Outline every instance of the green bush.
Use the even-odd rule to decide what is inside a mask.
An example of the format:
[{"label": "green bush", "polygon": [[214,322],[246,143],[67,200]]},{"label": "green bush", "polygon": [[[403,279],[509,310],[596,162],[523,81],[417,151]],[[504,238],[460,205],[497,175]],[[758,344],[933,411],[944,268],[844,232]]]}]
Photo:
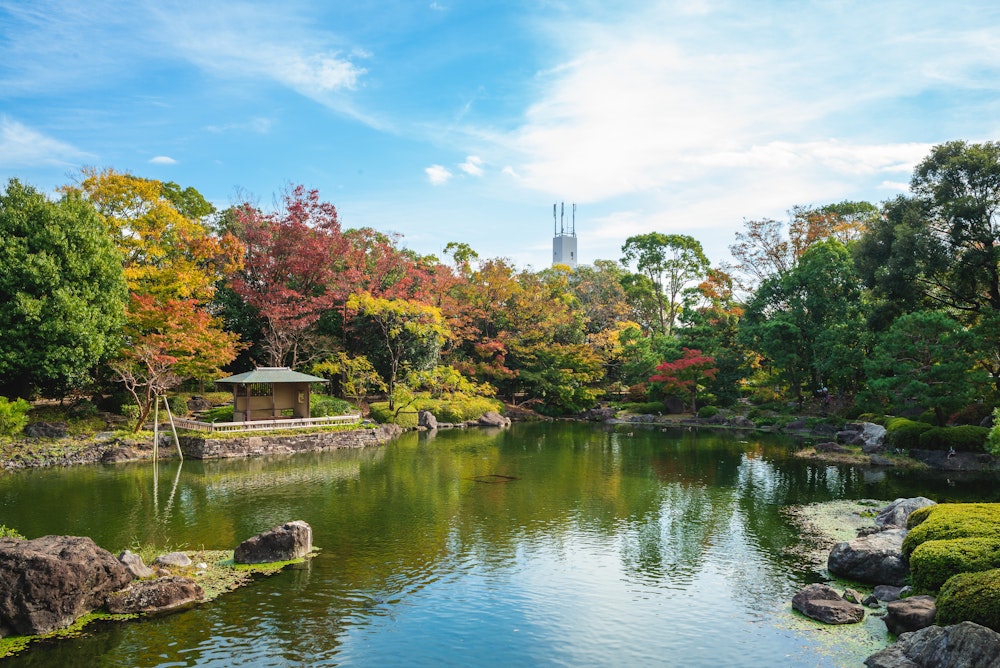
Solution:
[{"label": "green bush", "polygon": [[23,535],[15,529],[7,527],[7,526],[0,524],[0,538],[9,538],[24,539]]},{"label": "green bush", "polygon": [[1000,538],[991,538],[977,537],[946,540],[936,540],[924,542],[914,549],[910,557],[910,567],[913,587],[920,592],[936,593],[949,578],[960,573],[976,572],[1000,568]]},{"label": "green bush", "polygon": [[704,419],[710,418],[715,416],[719,413],[719,409],[717,407],[710,405],[701,407],[698,412],[698,417]]},{"label": "green bush", "polygon": [[990,429],[982,427],[969,425],[951,427],[936,427],[921,433],[918,440],[920,449],[937,450],[948,450],[952,448],[957,451],[978,452],[985,452],[985,445]]},{"label": "green bush", "polygon": [[230,405],[216,406],[207,411],[203,412],[200,419],[206,422],[232,422],[234,415],[234,409],[231,403]]},{"label": "green bush", "polygon": [[919,437],[923,433],[933,428],[932,424],[910,420],[906,418],[891,418],[885,424],[887,431],[885,443],[889,449],[908,449],[920,447]]},{"label": "green bush", "polygon": [[968,620],[1000,632],[1000,569],[985,571],[955,575],[944,583],[936,600],[937,614],[936,623],[940,625],[953,625]]},{"label": "green bush", "polygon": [[322,417],[344,415],[355,412],[353,406],[348,402],[342,399],[328,395],[322,394],[312,394],[310,398],[310,417]]},{"label": "green bush", "polygon": [[135,423],[138,419],[141,413],[140,407],[136,404],[123,404],[121,407],[121,414],[131,423]]},{"label": "green bush", "polygon": [[994,424],[988,435],[985,447],[988,452],[995,456],[1000,456],[1000,407],[996,407],[993,412],[993,420]]},{"label": "green bush", "polygon": [[19,398],[12,402],[5,397],[0,397],[0,436],[15,436],[19,434],[28,423],[27,413],[31,408],[31,404],[24,399]]},{"label": "green bush", "polygon": [[180,417],[186,416],[189,412],[186,399],[184,397],[175,395],[168,398],[168,403],[170,411],[173,416]]},{"label": "green bush", "polygon": [[931,510],[937,506],[925,506],[911,512],[907,519],[907,529],[911,529],[925,521],[930,514]]},{"label": "green bush", "polygon": [[456,398],[442,399],[420,398],[400,411],[395,417],[388,407],[388,402],[375,402],[370,405],[370,416],[376,421],[382,423],[393,422],[405,428],[417,427],[418,422],[418,412],[422,410],[430,411],[439,422],[455,424],[477,419],[489,411],[503,412],[503,404],[498,400],[485,397],[472,397]]},{"label": "green bush", "polygon": [[910,530],[903,543],[902,549],[905,556],[909,557],[918,546],[929,541],[979,537],[992,538],[1000,536],[1000,504],[980,503],[940,504],[929,507],[929,512],[924,520]]},{"label": "green bush", "polygon": [[868,422],[885,426],[889,419],[887,416],[880,414],[867,412],[869,413],[862,413],[857,416],[856,421],[863,422]]}]

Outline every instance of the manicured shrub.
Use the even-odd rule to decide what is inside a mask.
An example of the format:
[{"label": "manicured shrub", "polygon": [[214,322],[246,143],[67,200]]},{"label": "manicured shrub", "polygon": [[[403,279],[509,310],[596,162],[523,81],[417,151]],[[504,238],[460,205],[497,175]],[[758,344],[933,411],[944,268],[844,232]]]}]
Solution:
[{"label": "manicured shrub", "polygon": [[960,574],[954,576],[944,583],[936,600],[937,612],[936,623],[940,625],[953,625],[968,620],[1000,632],[1000,568],[986,571]]},{"label": "manicured shrub", "polygon": [[19,398],[12,402],[5,397],[0,397],[0,436],[15,436],[21,432],[28,422],[27,414],[31,407],[31,403],[23,399]]},{"label": "manicured shrub", "polygon": [[936,540],[924,542],[914,549],[910,557],[910,567],[913,587],[920,592],[936,593],[949,578],[960,573],[976,572],[1000,568],[1000,537],[985,538],[977,537],[946,540]]},{"label": "manicured shrub", "polygon": [[908,449],[920,447],[919,436],[934,427],[927,423],[910,420],[906,418],[892,418],[886,422],[885,426],[887,430],[886,439],[886,446],[893,449]]},{"label": "manicured shrub", "polygon": [[990,429],[971,425],[952,427],[937,427],[923,432],[919,437],[919,445],[920,449],[937,450],[948,450],[953,449],[957,451],[972,452],[985,452],[985,445]]},{"label": "manicured shrub", "polygon": [[180,395],[177,395],[169,397],[168,402],[171,414],[176,417],[182,417],[188,415],[189,411],[186,399]]},{"label": "manicured shrub", "polygon": [[466,398],[446,400],[440,399],[420,398],[404,408],[394,417],[388,406],[388,402],[375,402],[370,405],[370,417],[380,423],[394,423],[406,428],[416,427],[418,423],[418,412],[422,410],[430,411],[441,423],[459,423],[477,419],[488,411],[502,412],[503,403],[495,399],[484,397],[466,397]]},{"label": "manicured shrub", "polygon": [[698,412],[698,417],[704,419],[710,418],[715,416],[719,413],[719,409],[714,406],[709,405],[701,407]]},{"label": "manicured shrub", "polygon": [[200,419],[205,422],[233,422],[234,410],[232,404],[228,405],[220,406],[216,406],[207,411],[203,412]]},{"label": "manicured shrub", "polygon": [[907,529],[911,529],[923,522],[929,515],[931,511],[935,506],[925,506],[911,512],[907,519]]},{"label": "manicured shrub", "polygon": [[342,399],[328,395],[320,394],[312,394],[310,398],[310,417],[322,417],[344,415],[355,412],[351,404]]},{"label": "manicured shrub", "polygon": [[1000,504],[971,503],[969,504],[940,504],[930,507],[926,519],[912,528],[904,540],[902,547],[904,555],[909,557],[918,546],[928,541],[977,537],[994,538],[1000,536]]},{"label": "manicured shrub", "polygon": [[861,422],[868,422],[885,426],[890,418],[884,415],[876,413],[866,412],[868,413],[862,413],[856,417],[856,421]]},{"label": "manicured shrub", "polygon": [[631,402],[622,405],[622,409],[634,414],[658,414],[663,412],[664,408],[663,403],[658,401],[654,401],[650,402]]}]

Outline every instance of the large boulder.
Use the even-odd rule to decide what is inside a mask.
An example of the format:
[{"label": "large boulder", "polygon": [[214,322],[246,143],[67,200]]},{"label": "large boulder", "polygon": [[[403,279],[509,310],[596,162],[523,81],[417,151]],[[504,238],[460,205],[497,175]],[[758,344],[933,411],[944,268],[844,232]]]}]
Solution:
[{"label": "large boulder", "polygon": [[901,599],[888,603],[886,607],[887,613],[883,619],[888,630],[895,635],[919,630],[934,624],[937,611],[934,596],[920,595]]},{"label": "large boulder", "polygon": [[166,554],[158,555],[152,563],[156,566],[164,568],[185,568],[191,566],[192,562],[189,556],[183,552],[171,552]]},{"label": "large boulder", "polygon": [[308,523],[299,520],[289,522],[261,533],[246,540],[236,547],[234,554],[234,562],[244,564],[257,564],[292,560],[307,556],[312,550],[312,529]]},{"label": "large boulder", "polygon": [[497,427],[508,427],[511,423],[510,419],[505,417],[494,411],[488,411],[482,415],[477,422],[478,426]]},{"label": "large boulder", "polygon": [[181,609],[205,599],[205,592],[195,581],[188,578],[174,576],[133,582],[125,589],[108,595],[105,607],[108,611],[115,614],[154,614]]},{"label": "large boulder", "polygon": [[912,498],[899,498],[880,511],[876,517],[874,522],[876,526],[882,529],[895,528],[906,528],[907,524],[907,519],[914,510],[928,506],[935,505],[935,502],[924,497],[916,497]]},{"label": "large boulder", "polygon": [[212,409],[212,405],[206,398],[199,396],[192,396],[186,403],[189,412],[198,412],[207,411]]},{"label": "large boulder", "polygon": [[793,596],[792,603],[794,609],[813,619],[829,624],[847,624],[860,622],[864,617],[864,609],[860,606],[847,601],[831,587],[821,584],[810,584]]},{"label": "large boulder", "polygon": [[902,634],[896,643],[868,657],[864,664],[869,668],[1000,668],[1000,634],[987,628],[971,622],[963,622],[951,627],[930,626],[915,632]]},{"label": "large boulder", "polygon": [[438,422],[435,416],[430,411],[422,410],[418,412],[418,426],[430,430],[438,429]]},{"label": "large boulder", "polygon": [[885,427],[874,423],[864,422],[858,439],[860,445],[863,453],[868,454],[879,452],[883,449],[887,432]]},{"label": "large boulder", "polygon": [[30,423],[24,427],[23,432],[25,436],[32,438],[62,438],[66,436],[68,431],[68,426],[66,422],[37,422]]},{"label": "large boulder", "polygon": [[0,539],[0,625],[20,635],[42,634],[72,624],[77,618],[102,606],[108,594],[122,588],[132,580],[132,574],[113,554],[97,546],[90,538],[71,536],[46,536],[32,540]]},{"label": "large boulder", "polygon": [[852,580],[872,584],[887,584],[899,586],[903,585],[909,572],[908,566],[902,554],[902,543],[908,531],[901,529],[890,529],[855,539],[851,541],[838,543],[830,552],[827,565],[831,574]]}]

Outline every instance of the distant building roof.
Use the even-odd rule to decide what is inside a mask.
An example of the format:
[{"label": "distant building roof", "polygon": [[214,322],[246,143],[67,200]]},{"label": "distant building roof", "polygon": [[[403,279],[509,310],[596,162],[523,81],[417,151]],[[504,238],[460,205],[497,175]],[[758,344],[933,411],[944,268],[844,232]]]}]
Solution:
[{"label": "distant building roof", "polygon": [[259,367],[254,370],[215,381],[217,383],[237,384],[258,383],[270,383],[274,384],[287,383],[318,382],[330,382],[326,379],[294,371],[287,367]]}]

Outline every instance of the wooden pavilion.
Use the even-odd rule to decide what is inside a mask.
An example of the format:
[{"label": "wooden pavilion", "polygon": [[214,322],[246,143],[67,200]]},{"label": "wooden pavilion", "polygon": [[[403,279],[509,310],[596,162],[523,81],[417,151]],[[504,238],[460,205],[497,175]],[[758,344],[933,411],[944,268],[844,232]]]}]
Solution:
[{"label": "wooden pavilion", "polygon": [[217,384],[232,385],[234,403],[233,422],[248,422],[258,420],[273,420],[285,418],[309,419],[310,415],[310,384],[318,382],[327,383],[326,379],[294,371],[287,367],[259,367],[252,371],[217,380]]}]

